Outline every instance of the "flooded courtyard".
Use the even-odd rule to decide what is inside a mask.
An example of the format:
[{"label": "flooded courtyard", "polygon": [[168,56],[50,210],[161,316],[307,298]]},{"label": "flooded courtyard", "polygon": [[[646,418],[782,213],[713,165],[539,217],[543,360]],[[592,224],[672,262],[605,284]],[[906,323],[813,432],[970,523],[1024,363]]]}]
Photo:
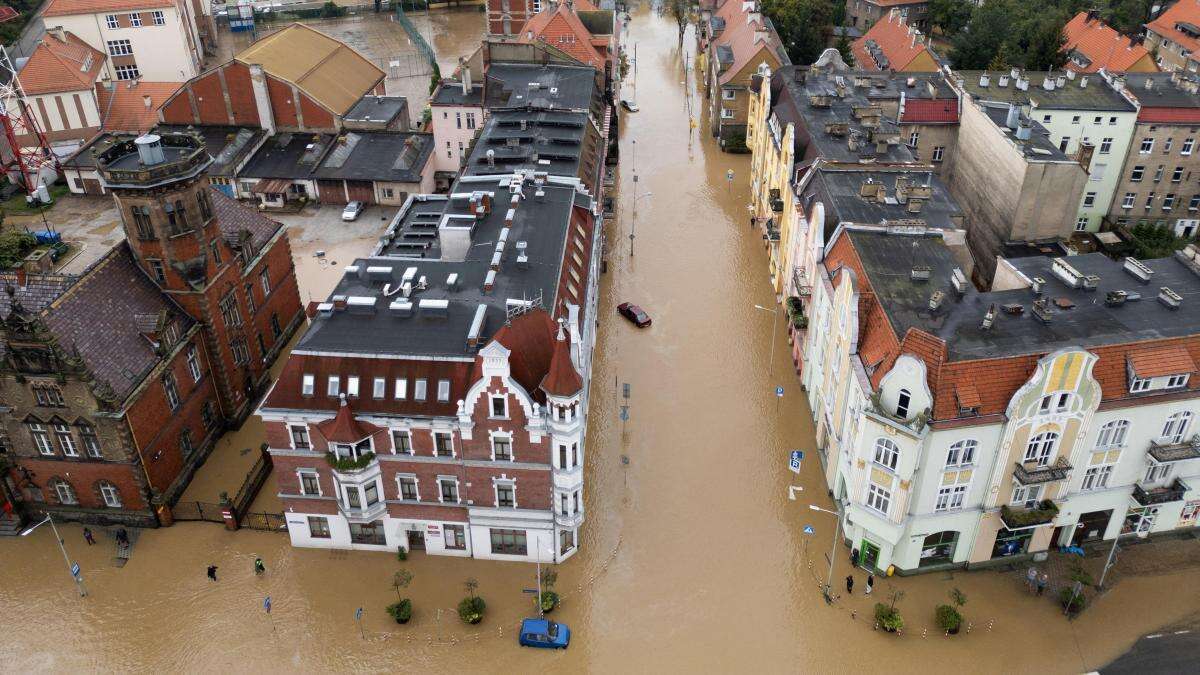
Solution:
[{"label": "flooded courtyard", "polygon": [[[554,652],[518,648],[514,629],[532,609],[523,589],[534,585],[534,565],[415,555],[404,563],[391,554],[290,548],[286,535],[191,522],[139,533],[128,565],[117,567],[110,533],[88,547],[77,525],[60,528],[71,554],[81,565],[90,596],[79,599],[48,528],[0,544],[0,607],[0,660],[10,672],[101,670],[130,672],[445,671],[764,672],[945,671],[1079,673],[1103,666],[1150,629],[1190,619],[1198,609],[1191,567],[1125,577],[1078,619],[1069,623],[1051,600],[1027,595],[1013,574],[996,571],[939,573],[877,582],[873,596],[844,597],[827,606],[821,595],[833,532],[833,517],[808,510],[808,504],[833,508],[821,481],[809,411],[800,394],[780,321],[771,368],[772,317],[754,305],[772,306],[761,236],[747,227],[748,156],[722,154],[705,132],[705,119],[689,132],[688,111],[700,109],[694,74],[685,73],[674,22],[636,9],[627,40],[638,43],[638,112],[622,119],[619,217],[607,233],[609,268],[601,286],[601,326],[592,385],[581,552],[558,569],[562,606],[552,615],[574,631],[570,650]],[[289,224],[303,297],[324,295],[349,257],[366,252],[369,230],[347,237],[315,222]],[[946,639],[934,630],[933,610],[955,586],[965,592],[971,632]],[[383,610],[396,597],[389,581],[402,565],[413,572],[414,621],[399,627]],[[467,578],[477,578],[488,615],[478,627],[463,626],[453,612]],[[900,636],[873,631],[870,607],[894,599],[908,623]],[[654,317],[654,327],[640,332],[614,314],[616,303],[636,301]],[[252,444],[255,420],[223,442],[234,455]],[[799,476],[787,470],[787,453],[794,447],[808,451]],[[835,548],[835,586],[849,573],[846,549]],[[252,574],[254,556],[264,557],[267,575]],[[632,208],[635,171],[638,194],[654,193]],[[629,233],[636,223],[636,256],[629,255]],[[218,582],[204,577],[209,564],[218,566]],[[619,394],[623,382],[632,386],[628,403]],[[623,425],[617,414],[626,403],[631,413]],[[272,597],[272,613],[263,612],[264,597]],[[789,486],[804,488],[789,501]]]}]

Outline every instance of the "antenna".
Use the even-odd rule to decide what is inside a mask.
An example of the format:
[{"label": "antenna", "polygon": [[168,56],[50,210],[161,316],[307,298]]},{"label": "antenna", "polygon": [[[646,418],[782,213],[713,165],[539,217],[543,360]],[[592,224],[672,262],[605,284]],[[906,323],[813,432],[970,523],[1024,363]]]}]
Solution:
[{"label": "antenna", "polygon": [[[26,97],[20,84],[17,70],[14,66],[6,48],[0,45],[0,119],[5,139],[12,150],[12,158],[5,161],[3,167],[6,173],[19,172],[27,194],[34,195],[40,184],[41,171],[48,166],[56,173],[60,170],[58,159],[51,150],[45,136],[26,102]],[[17,140],[18,136],[33,137],[37,142],[28,146],[22,146]]]}]

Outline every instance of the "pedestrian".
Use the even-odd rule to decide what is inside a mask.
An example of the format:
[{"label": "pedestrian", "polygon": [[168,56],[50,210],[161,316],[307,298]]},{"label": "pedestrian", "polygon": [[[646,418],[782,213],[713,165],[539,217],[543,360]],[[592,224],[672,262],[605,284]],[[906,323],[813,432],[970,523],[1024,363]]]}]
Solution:
[{"label": "pedestrian", "polygon": [[265,573],[265,566],[261,557],[256,557],[254,564],[254,570],[257,576]]},{"label": "pedestrian", "polygon": [[873,588],[874,578],[873,574],[869,574],[867,580],[864,594],[869,596],[872,592]]},{"label": "pedestrian", "polygon": [[846,590],[848,595],[852,594],[852,591],[854,583],[854,579],[852,575],[848,575],[846,578]]},{"label": "pedestrian", "polygon": [[94,537],[92,531],[86,526],[83,530],[83,535],[88,545],[94,545],[95,543]]},{"label": "pedestrian", "polygon": [[207,568],[207,574],[208,578],[212,581],[217,581],[217,571],[218,567],[215,565],[209,565]]},{"label": "pedestrian", "polygon": [[115,537],[118,544],[124,546],[129,544],[128,535],[124,527],[117,530]]},{"label": "pedestrian", "polygon": [[1038,576],[1036,568],[1031,566],[1027,571],[1026,579],[1027,587],[1030,592],[1035,592]]},{"label": "pedestrian", "polygon": [[1037,583],[1037,589],[1036,593],[1038,596],[1042,596],[1048,583],[1048,574],[1043,572],[1038,578]]}]

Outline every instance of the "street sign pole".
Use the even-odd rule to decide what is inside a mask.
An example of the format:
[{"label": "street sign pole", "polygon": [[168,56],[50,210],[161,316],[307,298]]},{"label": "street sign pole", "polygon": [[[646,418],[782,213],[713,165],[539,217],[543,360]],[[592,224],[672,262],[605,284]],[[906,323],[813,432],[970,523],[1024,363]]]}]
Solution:
[{"label": "street sign pole", "polygon": [[355,614],[355,619],[357,623],[360,630],[360,635],[365,642],[365,632],[362,625],[363,607],[358,607]]}]

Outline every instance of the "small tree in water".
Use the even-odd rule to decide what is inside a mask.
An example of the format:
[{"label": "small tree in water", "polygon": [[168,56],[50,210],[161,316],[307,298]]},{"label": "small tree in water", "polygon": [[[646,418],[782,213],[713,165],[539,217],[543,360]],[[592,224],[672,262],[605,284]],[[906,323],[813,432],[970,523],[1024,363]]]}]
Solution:
[{"label": "small tree in water", "polygon": [[401,590],[409,586],[414,576],[412,572],[405,568],[402,568],[395,572],[391,583],[392,588],[396,591],[399,602],[403,600],[401,596]]},{"label": "small tree in water", "polygon": [[663,0],[660,6],[660,14],[668,15],[675,19],[678,29],[678,36],[680,44],[682,44],[686,29],[691,17],[691,4],[690,0]]}]

